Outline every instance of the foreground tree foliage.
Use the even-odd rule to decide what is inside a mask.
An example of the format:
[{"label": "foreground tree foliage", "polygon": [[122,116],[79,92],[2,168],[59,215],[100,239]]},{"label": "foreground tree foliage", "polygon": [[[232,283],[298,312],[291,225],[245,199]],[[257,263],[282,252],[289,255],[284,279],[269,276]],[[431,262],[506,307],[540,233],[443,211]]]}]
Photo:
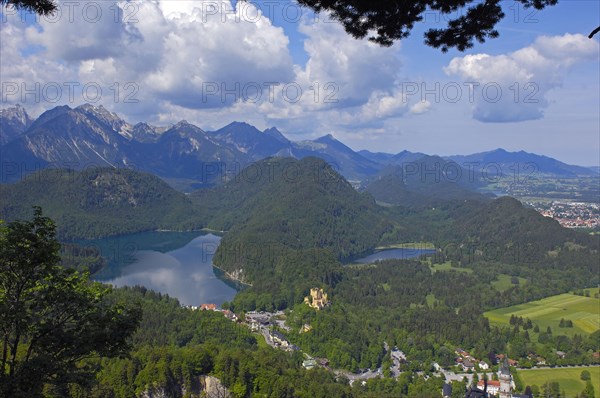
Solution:
[{"label": "foreground tree foliage", "polygon": [[[325,11],[331,13],[332,18],[339,21],[344,27],[347,33],[356,38],[363,38],[369,35],[369,40],[384,46],[390,46],[395,41],[408,37],[416,23],[422,22],[428,14],[431,19],[435,14],[436,22],[447,21],[447,26],[441,29],[430,29],[425,32],[425,44],[446,52],[450,48],[457,48],[460,52],[472,47],[475,40],[482,43],[488,38],[497,38],[499,34],[495,27],[505,16],[501,4],[501,0],[476,1],[472,0],[419,0],[411,1],[401,0],[383,1],[361,0],[297,0],[300,4],[308,7],[317,12]],[[558,0],[515,0],[526,8],[542,9],[557,4]]]},{"label": "foreground tree foliage", "polygon": [[60,245],[55,237],[55,226],[52,220],[43,216],[40,207],[35,207],[32,221],[16,221],[0,227],[0,329],[2,341],[0,376],[0,395],[7,397],[27,397],[40,396],[46,384],[60,389],[70,383],[85,384],[90,380],[93,373],[91,368],[81,365],[81,359],[96,357],[114,357],[128,350],[127,338],[136,330],[140,314],[138,308],[129,308],[114,300],[110,302],[104,298],[111,289],[96,283],[89,282],[89,274],[60,266]]},{"label": "foreground tree foliage", "polygon": [[[361,0],[298,0],[299,4],[310,8],[316,12],[329,12],[332,18],[340,22],[344,27],[347,33],[356,38],[363,38],[369,36],[369,40],[384,46],[390,46],[396,41],[409,36],[416,23],[420,23],[425,19],[427,14],[431,16],[435,15],[435,21],[447,21],[447,25],[441,29],[430,29],[425,32],[425,44],[440,49],[445,53],[450,47],[463,51],[472,47],[475,40],[482,43],[488,38],[497,38],[499,34],[495,27],[505,17],[500,0],[487,0],[483,1],[467,0],[417,0],[413,1],[399,0],[383,1]],[[13,6],[19,10],[25,10],[42,15],[52,14],[58,7],[52,0],[0,0],[0,4]],[[515,0],[525,8],[532,8],[539,10],[557,4],[558,0]],[[590,34],[590,38],[600,29],[600,27]]]},{"label": "foreground tree foliage", "polygon": [[231,321],[218,312],[208,311],[195,311],[184,307],[175,299],[142,287],[126,287],[113,290],[110,296],[140,303],[143,310],[142,322],[132,338],[133,345],[130,357],[123,359],[114,358],[97,361],[99,370],[94,384],[91,388],[64,395],[75,398],[123,398],[161,396],[172,398],[193,398],[204,397],[207,392],[202,385],[203,376],[210,375],[218,378],[231,395],[215,393],[211,396],[239,398],[250,397],[313,398],[438,397],[442,380],[436,377],[424,378],[406,372],[397,380],[372,379],[365,385],[356,382],[351,388],[346,378],[319,367],[306,371],[301,364],[307,358],[300,352],[289,353],[259,344],[264,336],[251,333],[248,327]]},{"label": "foreground tree foliage", "polygon": [[0,4],[4,6],[8,5],[14,7],[19,10],[24,10],[36,13],[40,15],[48,15],[53,13],[57,10],[57,5],[51,0],[0,0]]}]

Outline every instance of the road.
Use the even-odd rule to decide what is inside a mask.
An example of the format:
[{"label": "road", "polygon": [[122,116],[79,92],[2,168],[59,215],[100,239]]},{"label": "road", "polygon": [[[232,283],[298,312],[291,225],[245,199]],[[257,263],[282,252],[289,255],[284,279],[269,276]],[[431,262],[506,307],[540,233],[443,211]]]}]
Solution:
[{"label": "road", "polygon": [[[352,383],[357,380],[362,381],[377,377],[383,376],[381,367],[375,370],[368,370],[362,373],[353,373],[349,371],[341,369],[331,369],[335,375],[345,377]],[[396,378],[401,374],[400,367],[401,362],[406,361],[406,355],[395,347],[390,351],[388,345],[384,342],[385,353],[389,352],[392,360],[391,372],[392,378]],[[266,318],[275,323],[280,327],[285,330],[289,329],[282,320],[276,320],[272,318],[278,315],[282,315],[284,312],[270,313],[262,312],[264,313],[249,313],[246,315],[248,318],[257,320],[261,318]],[[435,373],[436,375],[443,376],[447,382],[456,381],[461,381],[466,377],[470,384],[473,378],[473,374],[463,373],[456,373],[445,370]],[[281,349],[283,348],[273,342],[270,335],[269,327],[260,323],[258,332],[264,337],[267,344],[274,348]],[[593,365],[575,365],[573,366],[565,366],[561,368],[575,368],[585,366],[595,366]],[[492,381],[492,373],[487,371],[488,379]],[[533,367],[536,368],[550,368],[548,367]]]},{"label": "road", "polygon": [[346,370],[336,369],[333,370],[334,374],[345,377],[349,380],[350,384],[352,385],[354,381],[359,380],[366,380],[377,377],[382,376],[381,368],[374,371],[368,370],[366,372],[357,374]]}]

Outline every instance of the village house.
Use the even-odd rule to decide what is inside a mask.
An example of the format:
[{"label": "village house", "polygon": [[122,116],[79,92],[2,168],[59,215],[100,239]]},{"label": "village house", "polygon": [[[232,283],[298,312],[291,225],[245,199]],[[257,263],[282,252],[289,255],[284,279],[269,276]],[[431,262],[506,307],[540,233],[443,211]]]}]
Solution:
[{"label": "village house", "polygon": [[532,352],[527,355],[527,357],[528,359],[533,362],[537,365],[545,365],[546,363],[545,359],[542,357],[533,352]]},{"label": "village house", "polygon": [[455,351],[458,357],[456,359],[456,365],[462,368],[463,371],[475,370],[475,366],[480,370],[489,370],[489,365],[485,361],[477,359],[461,348],[457,348]]},{"label": "village house", "polygon": [[265,326],[269,326],[270,324],[270,317],[266,315],[260,315],[252,317],[252,319],[256,320],[260,325]]},{"label": "village house", "polygon": [[246,319],[252,331],[257,331],[261,329],[261,327],[266,327],[270,325],[270,317],[267,315],[256,315],[256,313],[251,314],[250,313],[246,314]]},{"label": "village house", "polygon": [[465,357],[469,355],[469,353],[461,348],[457,348],[455,351],[455,354],[461,356],[461,357]]},{"label": "village house", "polygon": [[474,368],[474,365],[472,361],[468,359],[465,359],[462,363],[461,365],[464,371],[468,371],[471,370],[471,372]]},{"label": "village house", "polygon": [[271,334],[271,338],[274,343],[274,344],[279,345],[283,347],[288,347],[290,343],[289,342],[283,334],[278,331],[273,331]]},{"label": "village house", "polygon": [[546,360],[542,357],[540,356],[536,358],[536,364],[539,365],[546,365]]},{"label": "village house", "polygon": [[317,362],[313,359],[308,359],[303,361],[303,367],[308,370],[315,368],[317,366]]},{"label": "village house", "polygon": [[231,311],[229,310],[223,310],[222,312],[226,318],[231,320],[233,321],[237,321],[238,319],[237,315]]},{"label": "village house", "polygon": [[451,398],[452,396],[452,385],[448,383],[444,383],[442,389],[442,397],[445,398]]},{"label": "village house", "polygon": [[[496,380],[488,380],[487,383],[487,393],[491,395],[497,395],[500,389],[500,381]],[[476,387],[483,391],[485,387],[485,381],[480,379]]]},{"label": "village house", "polygon": [[260,325],[259,322],[254,319],[250,319],[249,321],[249,325],[252,332],[255,332],[259,330],[260,329]]},{"label": "village house", "polygon": [[200,306],[200,310],[209,310],[216,311],[217,309],[217,305],[215,304],[209,303],[211,304],[201,304]]}]

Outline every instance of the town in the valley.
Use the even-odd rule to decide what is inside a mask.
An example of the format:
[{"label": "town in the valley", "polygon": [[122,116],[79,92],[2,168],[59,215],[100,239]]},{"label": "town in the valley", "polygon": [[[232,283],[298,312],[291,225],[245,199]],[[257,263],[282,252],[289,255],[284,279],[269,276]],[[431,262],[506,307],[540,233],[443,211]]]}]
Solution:
[{"label": "town in the valley", "polygon": [[[503,354],[497,354],[491,358],[476,358],[462,348],[457,347],[455,351],[455,365],[448,369],[444,369],[437,363],[432,363],[432,375],[444,377],[446,381],[441,392],[442,398],[450,398],[452,394],[452,381],[463,381],[474,391],[484,392],[491,396],[502,398],[529,398],[529,396],[514,394],[515,384],[509,367],[518,367],[518,361],[509,358]],[[300,348],[290,342],[283,332],[287,332],[291,330],[285,323],[286,315],[284,311],[271,312],[263,311],[250,311],[244,314],[243,319],[228,309],[223,309],[215,304],[209,303],[198,306],[189,306],[192,310],[221,312],[229,320],[245,325],[253,332],[264,337],[266,343],[271,347],[290,352],[296,351],[303,352]],[[383,369],[365,369],[358,373],[330,368],[328,358],[316,358],[303,351],[305,359],[302,364],[304,368],[308,370],[319,367],[329,370],[337,375],[347,378],[351,385],[356,382],[365,383],[369,379],[383,376]],[[405,354],[396,347],[389,347],[386,342],[383,347],[393,362],[389,372],[392,377],[397,377],[401,374],[403,366],[408,364]],[[311,288],[309,296],[305,296],[304,303],[308,306],[318,311],[329,305],[327,294],[321,288]],[[535,360],[538,367],[546,365],[544,358],[531,354],[531,359]],[[304,333],[310,332],[312,328],[309,324],[305,324],[299,332]],[[558,351],[558,355],[564,354]]]}]

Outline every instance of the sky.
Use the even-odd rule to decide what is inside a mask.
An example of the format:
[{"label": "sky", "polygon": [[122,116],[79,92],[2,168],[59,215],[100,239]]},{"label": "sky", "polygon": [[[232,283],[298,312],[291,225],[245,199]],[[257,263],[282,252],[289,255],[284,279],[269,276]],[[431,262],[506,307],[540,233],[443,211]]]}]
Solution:
[{"label": "sky", "polygon": [[429,12],[408,37],[388,48],[350,37],[339,24],[322,14],[317,15],[291,1],[233,2],[216,0],[145,0],[141,1],[81,0],[60,2],[57,15],[42,18],[3,7],[0,24],[0,52],[1,108],[20,103],[34,116],[57,105],[77,106],[87,102],[112,110],[131,123],[143,121],[158,125],[169,125],[184,119],[206,130],[215,130],[233,121],[245,121],[261,129],[275,126],[292,140],[314,139],[329,133],[355,150],[365,149],[393,153],[407,150],[442,155],[465,154],[501,148],[512,151],[523,150],[554,157],[567,163],[590,166],[600,165],[600,33],[592,41],[586,37],[600,22],[600,2],[596,0],[559,0],[559,5],[535,12],[512,0],[501,3],[506,16],[497,28],[501,36],[461,53],[452,49],[447,53],[423,45],[423,31],[444,25],[448,17]]}]

